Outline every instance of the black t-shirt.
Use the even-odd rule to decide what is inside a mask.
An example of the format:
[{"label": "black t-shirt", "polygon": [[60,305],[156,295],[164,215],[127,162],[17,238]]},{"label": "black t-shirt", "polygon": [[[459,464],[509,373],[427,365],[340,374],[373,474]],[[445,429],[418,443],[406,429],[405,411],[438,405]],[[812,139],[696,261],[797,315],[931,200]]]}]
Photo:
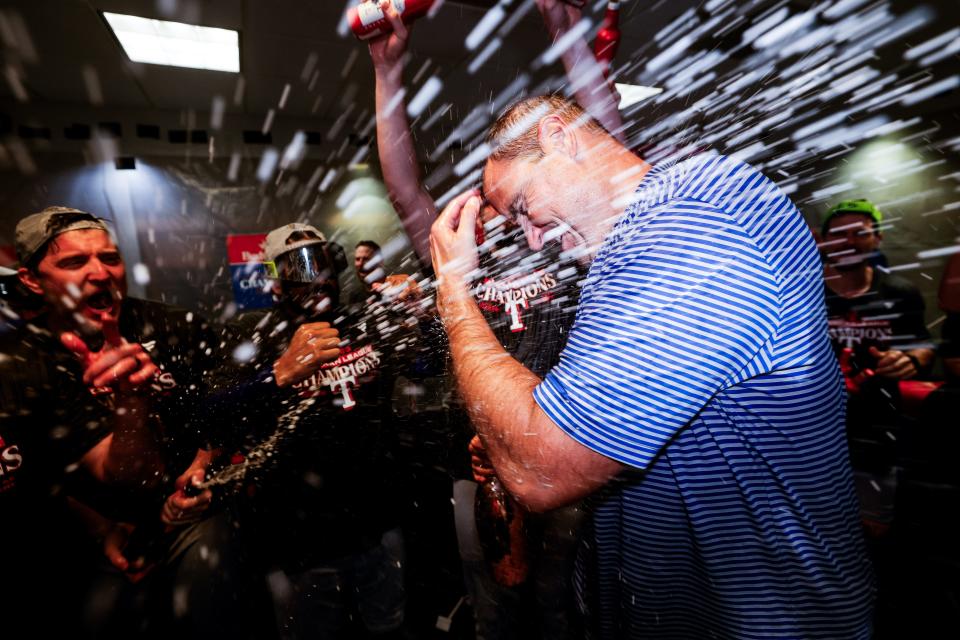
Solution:
[{"label": "black t-shirt", "polygon": [[213,409],[226,428],[223,440],[228,450],[239,450],[249,460],[263,460],[250,468],[243,480],[249,490],[238,501],[252,527],[265,535],[275,562],[302,566],[359,552],[379,543],[381,534],[399,523],[400,499],[394,422],[391,404],[394,382],[397,375],[411,375],[423,345],[418,327],[405,315],[393,313],[387,305],[372,304],[322,318],[339,329],[341,338],[340,358],[324,365],[308,379],[283,390],[276,387],[272,377],[273,363],[286,349],[297,328],[306,321],[280,307],[268,313],[247,313],[231,328],[241,341],[239,349],[256,351],[252,360],[229,367],[216,377],[217,399]]},{"label": "black t-shirt", "polygon": [[[169,483],[146,498],[139,496],[129,503],[116,501],[117,494],[76,472],[80,458],[114,429],[114,393],[108,389],[92,389],[82,382],[83,366],[46,327],[46,316],[41,316],[16,332],[4,335],[0,349],[0,469],[0,511],[7,517],[17,511],[35,516],[46,509],[61,510],[65,484],[69,480],[69,491],[109,516],[131,519],[157,513],[156,506],[169,489]],[[121,311],[119,331],[127,341],[140,343],[161,371],[149,389],[151,426],[162,440],[169,480],[180,474],[204,441],[203,426],[195,421],[197,402],[203,393],[205,372],[212,370],[212,355],[217,347],[217,338],[201,319],[188,312],[145,300],[125,299]]]},{"label": "black t-shirt", "polygon": [[938,353],[943,358],[960,358],[960,313],[947,313],[946,318],[942,326],[941,333],[941,344]]},{"label": "black t-shirt", "polygon": [[[826,286],[825,293],[830,338],[839,360],[845,348],[852,350],[851,363],[854,373],[876,367],[876,359],[870,353],[870,347],[875,347],[881,351],[897,348],[902,350],[929,345],[930,336],[924,322],[924,302],[918,289],[906,280],[874,268],[873,280],[868,291],[854,298],[839,296]],[[899,392],[897,382],[877,376],[864,384],[861,392],[850,397],[848,403],[848,426],[888,426],[896,422],[899,408]]]},{"label": "black t-shirt", "polygon": [[557,364],[575,317],[580,293],[579,282],[583,277],[576,263],[562,257],[555,243],[538,252],[531,251],[522,232],[516,227],[509,229],[499,227],[486,238],[481,248],[481,267],[486,275],[474,284],[473,293],[479,308],[505,350],[531,371],[542,378]]},{"label": "black t-shirt", "polygon": [[16,528],[28,526],[35,514],[49,514],[51,509],[59,509],[63,483],[85,453],[110,433],[112,413],[91,394],[81,380],[82,372],[48,333],[32,326],[4,336],[0,348],[0,509],[6,523],[14,522]]}]

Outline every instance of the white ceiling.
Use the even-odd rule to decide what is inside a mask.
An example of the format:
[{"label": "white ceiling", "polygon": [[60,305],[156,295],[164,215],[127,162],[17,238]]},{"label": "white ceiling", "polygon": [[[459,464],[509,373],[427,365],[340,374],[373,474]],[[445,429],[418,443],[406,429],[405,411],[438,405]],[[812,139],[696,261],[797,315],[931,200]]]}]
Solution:
[{"label": "white ceiling", "polygon": [[[164,132],[156,143],[134,140],[131,131],[141,121],[168,129],[203,129],[208,125],[211,102],[218,96],[226,101],[228,122],[216,150],[230,152],[242,130],[259,129],[271,109],[276,109],[287,84],[291,87],[285,108],[276,113],[273,144],[285,146],[296,129],[329,134],[330,142],[310,148],[313,156],[323,160],[335,152],[341,160],[351,157],[354,148],[344,149],[346,134],[360,133],[374,110],[373,72],[365,44],[336,31],[347,0],[0,0],[0,120],[6,115],[17,126],[50,127],[53,140],[28,141],[29,148],[70,147],[85,150],[85,143],[64,142],[63,128],[75,122],[93,125],[102,120],[123,121],[124,153],[182,152],[184,148],[167,144]],[[453,107],[440,126],[419,139],[422,149],[437,149],[441,140],[478,105],[489,105],[551,43],[532,0],[512,0],[511,11],[529,10],[476,75],[468,74],[467,63],[475,54],[467,51],[463,41],[496,0],[446,0],[434,19],[422,19],[414,26],[406,81],[412,93],[434,74],[443,82],[443,91],[430,108],[449,102]],[[725,61],[715,67],[720,75],[705,88],[712,91],[744,70],[738,67],[751,49],[742,45],[741,31],[777,12],[798,13],[849,2],[796,0],[624,0],[620,26],[624,34],[616,61],[629,64],[627,80],[644,76],[646,64],[661,53],[667,26],[683,15],[704,20],[720,6],[735,11],[734,24],[716,24],[704,41],[680,58],[684,63],[722,53]],[[233,29],[240,31],[242,74],[235,74],[130,63],[100,14],[103,10]],[[920,73],[904,61],[904,51],[957,23],[956,0],[925,0],[936,9],[936,21],[876,51],[865,65],[898,73],[900,83],[924,74],[931,81],[954,74],[956,56]],[[956,128],[960,92],[953,91],[889,114],[889,119],[932,113],[939,127]],[[647,120],[684,112],[693,99],[684,98],[629,115],[637,129]],[[888,5],[892,15],[906,14],[919,6],[912,0],[874,0],[860,4],[867,9]],[[306,62],[315,57],[318,76],[312,87],[302,77]],[[103,99],[92,105],[85,78],[93,74]],[[531,88],[549,75],[563,73],[558,64],[533,74]],[[659,79],[668,84],[684,71],[682,63]],[[843,107],[820,102],[808,115]],[[23,88],[18,97],[10,82],[11,75],[20,78]],[[590,0],[594,16],[601,11],[607,0]],[[350,112],[342,130],[333,125],[346,109]],[[682,81],[693,85],[706,75],[700,73]],[[745,98],[764,87],[767,81],[744,92]],[[240,77],[243,83],[239,102],[234,101]],[[462,137],[464,144],[477,133],[471,130]],[[816,57],[816,48],[798,57]],[[789,58],[777,61],[780,66],[794,63]],[[151,144],[146,152],[132,145]]]},{"label": "white ceiling", "polygon": [[[373,75],[365,45],[336,32],[345,4],[344,0],[4,0],[0,6],[22,16],[36,53],[36,59],[22,61],[22,78],[31,102],[42,104],[90,104],[83,68],[95,69],[106,107],[116,108],[208,111],[215,95],[226,98],[229,112],[258,116],[275,107],[287,83],[292,89],[282,116],[321,116],[331,120],[338,116],[340,98],[355,93],[372,107]],[[457,97],[466,104],[500,89],[550,43],[536,9],[529,12],[499,51],[474,78],[463,71],[468,55],[462,42],[493,0],[447,1],[433,20],[423,19],[415,25],[411,49],[415,59],[408,65],[408,79],[429,59],[431,73],[438,73],[446,84],[445,98]],[[99,12],[106,11],[177,20],[240,31],[241,64],[244,87],[241,105],[233,105],[238,77],[234,74],[129,63]],[[693,0],[637,4],[647,5],[633,17],[623,16],[624,50],[629,51],[657,28],[683,11]],[[310,55],[317,55],[319,75],[312,92],[300,77]],[[15,98],[8,83],[0,81],[0,101]],[[522,6],[524,0],[515,0],[514,6]],[[319,110],[313,111],[320,96]]]}]

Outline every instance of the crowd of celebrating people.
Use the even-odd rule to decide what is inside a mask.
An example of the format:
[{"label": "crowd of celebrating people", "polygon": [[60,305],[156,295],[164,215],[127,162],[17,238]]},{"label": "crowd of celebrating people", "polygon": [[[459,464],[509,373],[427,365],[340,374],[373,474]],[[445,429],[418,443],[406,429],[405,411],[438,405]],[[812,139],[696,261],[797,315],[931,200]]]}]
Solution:
[{"label": "crowd of celebrating people", "polygon": [[[409,30],[389,6],[392,33],[369,43],[376,79],[377,150],[392,203],[428,280],[387,273],[379,243],[367,239],[353,248],[358,294],[340,295],[350,270],[347,252],[311,224],[292,222],[268,232],[263,248],[275,307],[213,322],[192,311],[128,296],[126,263],[105,219],[61,204],[21,218],[16,230],[18,304],[6,310],[0,337],[0,492],[6,577],[5,611],[49,610],[49,615],[9,623],[30,636],[300,638],[408,637],[402,490],[394,401],[396,381],[452,377],[451,422],[473,464],[452,470],[455,533],[476,636],[488,640],[522,637],[531,626],[544,638],[871,638],[878,582],[882,600],[903,485],[923,472],[952,483],[954,474],[925,424],[943,424],[959,378],[960,284],[946,276],[939,301],[947,314],[940,341],[930,336],[919,291],[887,269],[881,249],[883,213],[869,200],[845,200],[824,212],[822,228],[813,230],[775,182],[749,165],[709,151],[672,163],[650,164],[623,143],[615,96],[584,42],[569,47],[561,58],[577,92],[522,98],[490,127],[482,181],[440,209],[422,184],[414,139],[402,105]],[[476,502],[492,478],[503,484],[527,536],[524,579],[511,583],[496,572]],[[553,38],[569,32],[580,10],[554,0],[536,1]],[[924,386],[940,357],[947,382]]]}]

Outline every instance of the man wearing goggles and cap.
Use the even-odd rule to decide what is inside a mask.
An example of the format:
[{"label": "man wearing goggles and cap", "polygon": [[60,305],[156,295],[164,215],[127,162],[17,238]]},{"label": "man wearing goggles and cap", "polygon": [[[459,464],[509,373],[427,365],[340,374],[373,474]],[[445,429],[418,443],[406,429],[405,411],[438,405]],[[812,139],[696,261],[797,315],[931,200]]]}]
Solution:
[{"label": "man wearing goggles and cap", "polygon": [[[278,305],[270,313],[252,312],[237,319],[239,334],[256,346],[256,355],[241,366],[243,380],[236,380],[236,370],[225,371],[224,398],[215,408],[221,419],[256,425],[237,448],[251,450],[268,440],[275,443],[266,468],[257,469],[255,498],[237,504],[246,529],[261,536],[254,548],[262,549],[267,567],[281,568],[293,586],[284,617],[294,637],[314,637],[320,628],[330,637],[355,637],[357,623],[373,634],[395,633],[402,624],[404,608],[402,536],[399,529],[397,478],[392,458],[395,428],[391,405],[394,380],[400,374],[411,376],[409,368],[419,348],[417,324],[402,303],[381,302],[349,308],[341,307],[338,274],[348,266],[342,249],[309,224],[289,224],[269,233],[263,246]],[[334,355],[307,352],[310,344],[333,350]]]},{"label": "man wearing goggles and cap", "polygon": [[[264,244],[267,272],[274,282],[273,291],[279,302],[279,309],[299,327],[290,343],[290,347],[277,361],[274,366],[277,383],[281,387],[300,382],[315,370],[315,355],[325,362],[339,355],[337,330],[331,327],[329,322],[313,321],[325,316],[339,304],[339,287],[335,262],[342,259],[342,249],[337,245],[328,245],[320,232],[310,225],[292,223],[269,234]],[[310,348],[323,347],[321,352],[312,354]]]},{"label": "man wearing goggles and cap", "polygon": [[[287,285],[287,298],[301,300],[296,296],[308,288],[312,288],[314,294],[322,293],[319,299],[328,298],[333,289],[339,290],[337,271],[342,268],[343,254],[339,245],[327,243],[324,236],[314,226],[298,223],[292,223],[270,233],[263,244],[267,260],[268,276]],[[318,313],[324,309],[313,309]],[[280,292],[283,301],[283,288]]]}]

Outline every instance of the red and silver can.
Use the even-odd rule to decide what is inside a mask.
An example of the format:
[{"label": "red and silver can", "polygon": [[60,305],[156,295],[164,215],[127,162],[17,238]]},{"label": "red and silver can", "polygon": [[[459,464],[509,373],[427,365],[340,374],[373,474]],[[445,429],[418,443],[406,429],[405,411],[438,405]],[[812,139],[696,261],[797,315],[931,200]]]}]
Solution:
[{"label": "red and silver can", "polygon": [[[348,10],[347,19],[351,29],[356,37],[361,40],[372,39],[392,31],[392,27],[385,15],[379,1],[375,0],[365,0]],[[389,0],[404,23],[408,23],[428,13],[435,0]]]}]

